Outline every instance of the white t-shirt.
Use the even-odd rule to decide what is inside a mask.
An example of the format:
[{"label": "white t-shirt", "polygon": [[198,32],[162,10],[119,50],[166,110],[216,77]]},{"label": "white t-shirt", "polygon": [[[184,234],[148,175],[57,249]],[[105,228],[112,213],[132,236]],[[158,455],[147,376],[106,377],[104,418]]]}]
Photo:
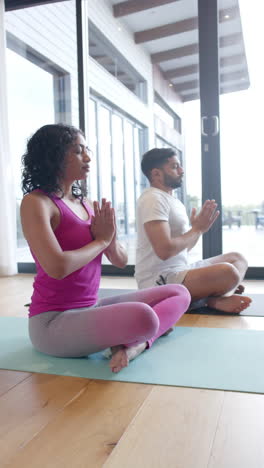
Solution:
[{"label": "white t-shirt", "polygon": [[160,259],[155,253],[146,233],[144,226],[146,222],[157,220],[168,222],[171,230],[171,237],[176,237],[185,233],[189,228],[189,220],[187,216],[186,210],[182,202],[166,192],[153,187],[148,187],[140,196],[137,203],[137,246],[136,255],[135,276],[140,289],[154,286],[159,274],[165,274],[178,271],[185,270],[188,264],[187,257],[187,249],[185,249],[178,254],[166,260]]}]

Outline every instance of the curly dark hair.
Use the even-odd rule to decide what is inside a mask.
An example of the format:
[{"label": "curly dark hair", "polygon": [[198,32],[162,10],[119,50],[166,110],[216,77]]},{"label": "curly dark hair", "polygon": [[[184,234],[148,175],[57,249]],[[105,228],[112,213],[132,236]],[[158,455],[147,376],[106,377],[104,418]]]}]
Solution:
[{"label": "curly dark hair", "polygon": [[[63,192],[59,182],[60,176],[63,172],[65,161],[65,156],[69,148],[75,141],[79,134],[84,135],[82,131],[76,127],[59,123],[61,124],[52,124],[46,125],[38,129],[28,140],[26,151],[22,158],[23,169],[22,174],[22,188],[23,194],[29,193],[35,189],[40,189],[49,194],[59,192],[61,192],[63,198]],[[72,187],[72,192],[73,196],[82,198],[86,195],[85,190],[77,180]]]}]

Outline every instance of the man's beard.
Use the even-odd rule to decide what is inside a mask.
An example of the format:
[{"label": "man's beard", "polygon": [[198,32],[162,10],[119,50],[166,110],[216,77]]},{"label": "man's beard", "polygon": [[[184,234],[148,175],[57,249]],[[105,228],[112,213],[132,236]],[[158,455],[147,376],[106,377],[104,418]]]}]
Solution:
[{"label": "man's beard", "polygon": [[180,187],[181,187],[182,183],[182,178],[180,177],[177,179],[174,178],[166,174],[164,174],[164,185],[172,189],[176,189]]}]

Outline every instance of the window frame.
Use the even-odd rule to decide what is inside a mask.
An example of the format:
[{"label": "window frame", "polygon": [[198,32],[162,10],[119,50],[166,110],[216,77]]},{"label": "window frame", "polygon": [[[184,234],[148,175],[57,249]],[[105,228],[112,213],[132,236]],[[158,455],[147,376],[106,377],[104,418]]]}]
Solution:
[{"label": "window frame", "polygon": [[70,124],[72,121],[71,94],[71,74],[46,58],[36,50],[26,44],[11,33],[7,31],[6,34],[6,47],[25,59],[52,75],[53,79],[53,91],[54,117],[55,123],[66,123]]},{"label": "window frame", "polygon": [[[113,76],[124,86],[146,104],[148,104],[147,86],[147,82],[138,72],[131,64],[114,46],[90,20],[88,20],[89,36],[89,57],[94,60],[100,66],[104,68],[107,72]],[[118,73],[115,73],[115,76],[98,60],[94,57],[91,48],[91,42],[95,46],[102,50],[103,56],[110,58],[115,65],[118,63],[120,70],[126,74],[130,78],[134,81],[135,90],[133,91],[124,84],[122,80],[118,77]]]}]

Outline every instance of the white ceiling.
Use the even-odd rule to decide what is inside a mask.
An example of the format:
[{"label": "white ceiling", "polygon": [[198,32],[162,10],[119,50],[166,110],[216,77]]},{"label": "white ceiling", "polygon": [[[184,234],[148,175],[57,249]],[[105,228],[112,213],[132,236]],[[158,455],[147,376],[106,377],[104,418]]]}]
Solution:
[{"label": "white ceiling", "polygon": [[[123,21],[132,34],[136,32],[142,31],[178,22],[186,19],[198,17],[198,0],[175,0],[174,2],[153,8],[151,8],[124,16],[119,17],[118,22]],[[139,44],[142,47],[150,54],[167,51],[192,44],[198,44],[198,28],[190,31],[153,40]],[[243,38],[238,44],[219,48],[219,58],[241,55],[245,59],[239,64],[235,63],[221,68],[220,73],[225,74],[234,71],[240,71],[244,73],[245,78],[230,79],[230,85],[237,84],[240,90],[242,83],[246,89],[249,85],[248,74],[244,46]],[[198,53],[183,57],[159,62],[158,65],[163,72],[177,68],[198,64]],[[237,33],[242,33],[240,15],[233,19],[225,19],[219,23],[219,38]],[[198,72],[179,77],[171,78],[170,82],[174,84],[177,92],[177,84],[198,80]],[[219,0],[219,8],[220,10],[232,7],[238,7],[238,0]],[[198,87],[180,92],[184,100],[188,100],[188,94],[192,95],[199,92]],[[109,0],[110,4],[114,5],[120,3],[120,0]],[[224,81],[223,86],[227,89],[229,81]],[[127,3],[123,0],[122,3]]]}]

